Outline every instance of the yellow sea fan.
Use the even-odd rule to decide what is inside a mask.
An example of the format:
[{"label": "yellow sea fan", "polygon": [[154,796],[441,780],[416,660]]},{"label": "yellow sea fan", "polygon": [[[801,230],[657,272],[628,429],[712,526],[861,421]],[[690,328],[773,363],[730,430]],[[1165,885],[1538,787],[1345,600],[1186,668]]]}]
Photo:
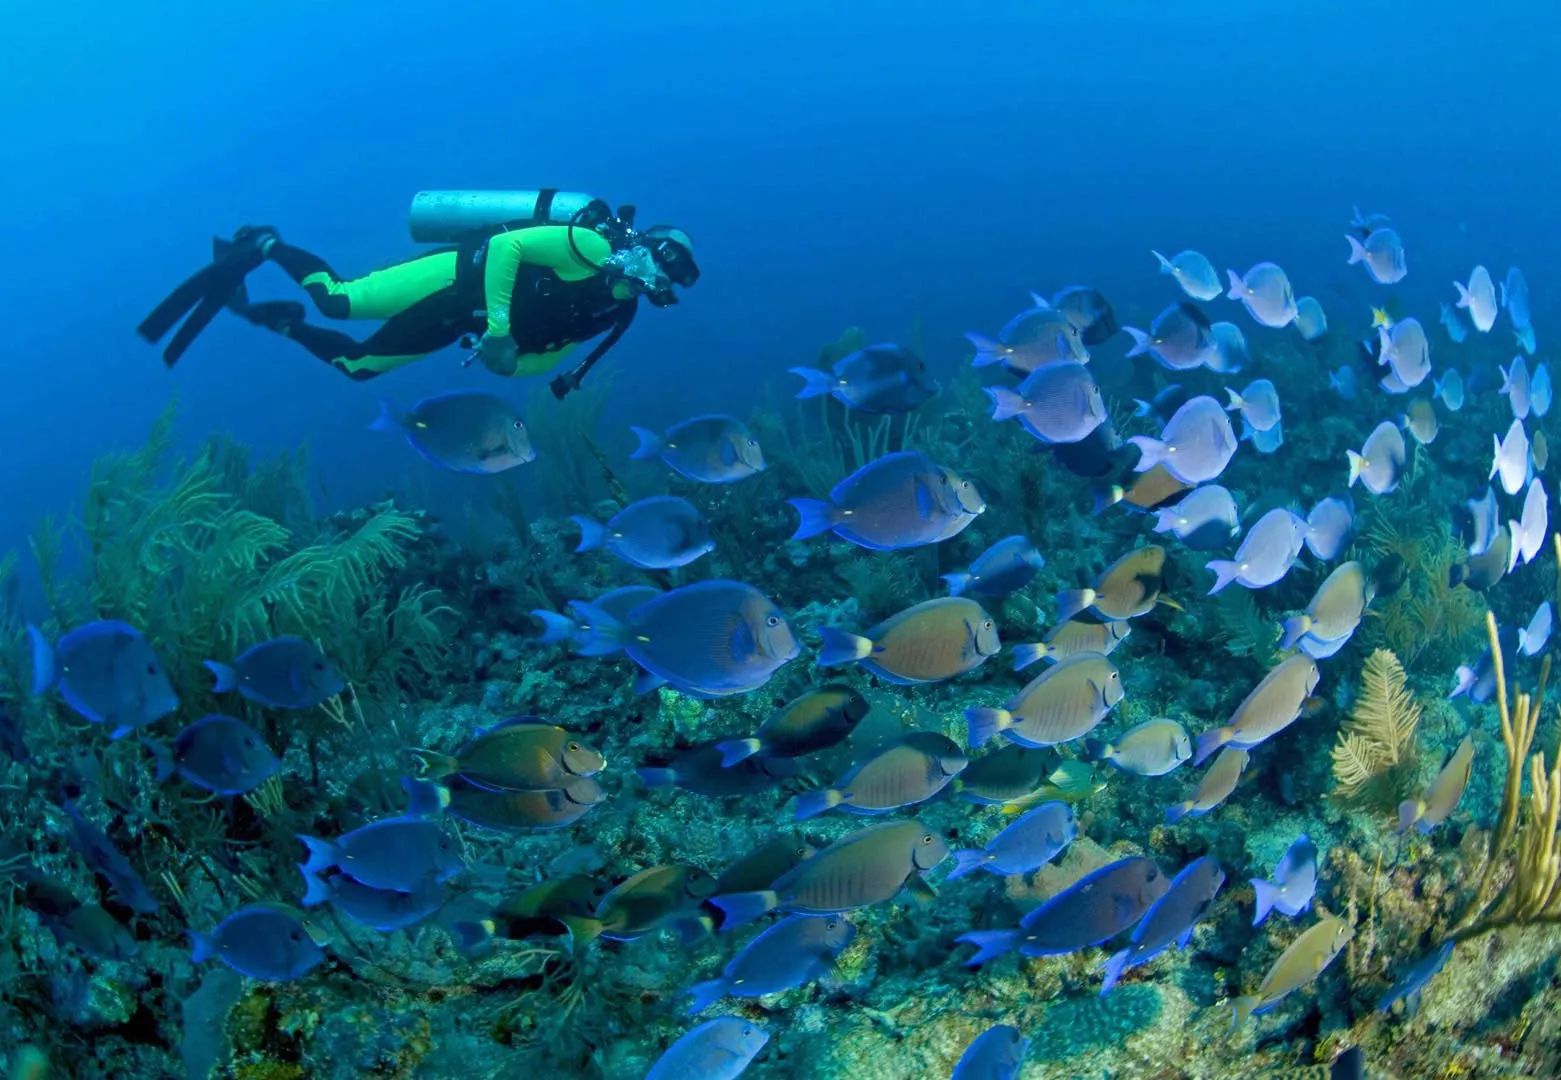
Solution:
[{"label": "yellow sea fan", "polygon": [[1335,792],[1339,798],[1383,802],[1391,809],[1404,782],[1414,775],[1414,742],[1422,711],[1409,690],[1404,669],[1392,651],[1377,648],[1363,665],[1357,702],[1332,751]]}]

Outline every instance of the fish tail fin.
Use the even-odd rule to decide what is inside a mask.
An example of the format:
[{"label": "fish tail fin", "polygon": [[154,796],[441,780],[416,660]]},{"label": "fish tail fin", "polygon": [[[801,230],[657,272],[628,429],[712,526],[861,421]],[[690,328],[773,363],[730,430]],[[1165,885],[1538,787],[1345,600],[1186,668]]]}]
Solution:
[{"label": "fish tail fin", "polygon": [[1102,987],[1100,992],[1102,996],[1108,993],[1120,979],[1129,965],[1129,957],[1133,950],[1131,946],[1112,955],[1106,962]]},{"label": "fish tail fin", "polygon": [[455,922],[448,928],[454,938],[458,951],[470,956],[484,948],[493,940],[496,926],[493,920]]},{"label": "fish tail fin", "polygon": [[1200,765],[1209,757],[1232,740],[1235,735],[1235,729],[1227,726],[1208,730],[1196,736],[1193,762],[1194,766]]},{"label": "fish tail fin", "polygon": [[971,575],[965,571],[942,575],[942,579],[948,584],[950,596],[962,596],[972,581]]},{"label": "fish tail fin", "polygon": [[231,666],[212,660],[208,660],[203,663],[214,679],[212,693],[222,693],[229,692],[237,688],[238,682],[237,671]]},{"label": "fish tail fin", "polygon": [[1057,596],[1058,610],[1057,621],[1061,623],[1072,619],[1092,604],[1095,598],[1093,590],[1089,589],[1059,591]]},{"label": "fish tail fin", "polygon": [[691,998],[686,1015],[697,1015],[726,995],[727,983],[723,977],[694,984],[686,991]]},{"label": "fish tail fin", "polygon": [[870,639],[831,627],[820,627],[822,642],[817,663],[821,666],[837,666],[859,661],[871,655],[873,648],[873,643]]},{"label": "fish tail fin", "polygon": [[968,743],[973,748],[984,745],[1000,732],[1012,726],[1013,720],[1012,714],[1008,710],[985,707],[971,707],[966,709],[966,718],[968,730]]},{"label": "fish tail fin", "polygon": [[1125,489],[1118,485],[1106,485],[1095,489],[1092,493],[1092,514],[1097,516],[1110,507],[1122,501],[1126,494]]},{"label": "fish tail fin", "polygon": [[408,798],[405,816],[412,817],[437,817],[443,812],[449,801],[448,789],[430,779],[426,779],[403,776],[400,783]]},{"label": "fish tail fin", "polygon": [[779,903],[779,896],[772,890],[749,892],[712,896],[709,902],[722,912],[724,918],[721,925],[723,930],[746,924],[775,909]]},{"label": "fish tail fin", "polygon": [[647,428],[631,425],[631,431],[638,437],[640,444],[636,450],[631,453],[631,460],[641,461],[654,459],[661,454],[665,447],[665,442],[660,434]]},{"label": "fish tail fin", "polygon": [[1174,275],[1175,269],[1171,261],[1159,252],[1151,250],[1151,253],[1156,259],[1159,265],[1159,269],[1160,273]]},{"label": "fish tail fin", "polygon": [[300,906],[305,907],[317,906],[326,902],[332,897],[332,891],[325,879],[318,874],[309,870],[307,863],[297,864],[305,883],[305,892],[300,901]]},{"label": "fish tail fin", "polygon": [[1458,308],[1467,309],[1471,307],[1472,303],[1472,295],[1463,283],[1455,281],[1454,283],[1459,295],[1456,305]]},{"label": "fish tail fin", "polygon": [[1459,665],[1455,670],[1456,684],[1454,689],[1448,696],[1448,700],[1469,692],[1477,680],[1476,672],[1468,665]]},{"label": "fish tail fin", "polygon": [[966,339],[976,351],[971,366],[984,367],[1000,363],[1009,353],[1010,349],[994,339],[975,333],[965,333]]},{"label": "fish tail fin", "polygon": [[677,777],[676,771],[668,767],[640,767],[635,770],[641,782],[650,787],[656,787],[669,786],[675,784]]},{"label": "fish tail fin", "polygon": [[1080,760],[1088,762],[1096,762],[1105,760],[1111,748],[1110,744],[1103,740],[1095,738],[1085,738],[1080,755]]},{"label": "fish tail fin", "polygon": [[1352,265],[1364,261],[1367,256],[1366,250],[1358,238],[1352,234],[1346,234],[1345,238],[1350,243],[1350,253],[1347,265]]},{"label": "fish tail fin", "polygon": [[[1521,549],[1526,540],[1526,533],[1520,521],[1509,520],[1509,554],[1506,572],[1510,573],[1515,567],[1521,554]],[[1521,639],[1522,630],[1518,633]]]},{"label": "fish tail fin", "polygon": [[804,385],[794,396],[798,399],[808,399],[829,394],[836,388],[837,381],[832,372],[808,367],[795,367],[789,369],[790,373],[800,376],[804,381]]},{"label": "fish tail fin", "polygon": [[[1135,327],[1125,325],[1122,329],[1129,335],[1134,343],[1127,353],[1126,357],[1134,357],[1148,352],[1152,343],[1150,336],[1145,332]],[[1147,415],[1147,411],[1140,415]]]},{"label": "fish tail fin", "polygon": [[177,766],[171,750],[167,744],[157,740],[142,739],[141,743],[154,757],[156,773],[155,777],[156,783],[164,783],[173,776],[176,771]]},{"label": "fish tail fin", "polygon": [[1236,271],[1228,269],[1227,273],[1229,282],[1229,288],[1226,295],[1228,299],[1241,300],[1246,291],[1246,286],[1243,278]]},{"label": "fish tail fin", "polygon": [[1167,808],[1166,817],[1167,824],[1174,824],[1188,815],[1195,805],[1195,801],[1187,800]]},{"label": "fish tail fin", "polygon": [[1044,643],[1028,643],[1019,645],[1013,648],[1014,659],[1013,670],[1017,672],[1048,656],[1051,651],[1051,647]]},{"label": "fish tail fin", "polygon": [[967,849],[953,852],[955,865],[944,880],[951,881],[969,874],[985,866],[990,860],[990,855],[984,849]]},{"label": "fish tail fin", "polygon": [[572,515],[570,519],[580,528],[582,534],[575,551],[579,553],[599,549],[605,544],[608,538],[608,529],[604,524],[584,515]]},{"label": "fish tail fin", "polygon": [[535,639],[537,643],[550,644],[569,640],[576,635],[578,628],[573,620],[562,614],[544,609],[534,609],[529,613],[543,624],[542,633]]},{"label": "fish tail fin", "polygon": [[996,386],[983,388],[993,403],[992,420],[1000,422],[1008,420],[1023,413],[1029,404],[1020,394],[1011,388]]},{"label": "fish tail fin", "polygon": [[1167,445],[1160,440],[1146,436],[1133,436],[1128,440],[1140,450],[1140,457],[1134,468],[1134,472],[1146,472],[1165,461],[1167,457]]},{"label": "fish tail fin", "polygon": [[836,525],[837,508],[831,503],[823,500],[808,498],[794,498],[786,501],[800,514],[800,522],[791,539],[807,539],[829,531]]},{"label": "fish tail fin", "polygon": [[1353,450],[1347,450],[1348,468],[1348,478],[1347,487],[1353,487],[1359,479],[1366,462],[1361,454]]},{"label": "fish tail fin", "polygon": [[1246,405],[1245,401],[1237,391],[1228,387],[1225,390],[1229,400],[1225,411],[1240,411],[1244,409]]},{"label": "fish tail fin", "polygon": [[406,421],[405,416],[394,403],[382,397],[378,402],[380,409],[379,415],[369,426],[369,430],[380,432],[387,432],[404,433],[406,429]]},{"label": "fish tail fin", "polygon": [[845,801],[845,793],[835,789],[827,789],[799,794],[795,801],[794,820],[799,821],[807,820],[823,813]]},{"label": "fish tail fin", "polygon": [[339,859],[339,851],[333,843],[303,834],[297,834],[297,838],[308,848],[308,860],[299,866],[302,872],[309,874],[319,874],[336,865]]},{"label": "fish tail fin", "polygon": [[1233,1010],[1233,1028],[1238,1027],[1251,1016],[1254,1009],[1258,1006],[1260,999],[1250,994],[1236,997],[1231,1003]]},{"label": "fish tail fin", "polygon": [[412,747],[407,749],[419,765],[419,777],[428,780],[438,780],[456,773],[460,771],[459,759],[441,752],[419,747]]},{"label": "fish tail fin", "polygon": [[596,656],[609,655],[622,649],[624,628],[620,622],[592,603],[580,601],[570,603],[577,622],[577,627],[584,632],[578,641],[577,651],[584,656]]},{"label": "fish tail fin", "polygon": [[1014,929],[1007,930],[973,931],[962,935],[957,939],[958,943],[971,944],[977,948],[977,953],[964,963],[966,967],[978,966],[1016,949],[1021,941],[1021,931]]},{"label": "fish tail fin", "polygon": [[191,959],[192,963],[200,963],[215,957],[218,951],[218,946],[214,936],[208,933],[191,930],[189,934],[192,947]]},{"label": "fish tail fin", "polygon": [[1230,560],[1211,560],[1206,563],[1206,568],[1216,574],[1216,580],[1207,595],[1213,595],[1221,591],[1237,578],[1240,573],[1240,564]]},{"label": "fish tail fin", "polygon": [[1312,621],[1309,615],[1302,613],[1282,621],[1281,627],[1283,634],[1280,644],[1280,649],[1289,649],[1294,648],[1297,642],[1311,629]]},{"label": "fish tail fin", "polygon": [[1255,895],[1255,910],[1252,925],[1255,927],[1262,924],[1271,912],[1280,896],[1280,887],[1269,881],[1262,879],[1250,879]]},{"label": "fish tail fin", "polygon": [[598,938],[605,928],[602,922],[595,918],[570,915],[558,915],[557,920],[566,928],[570,943],[571,951],[587,945]]},{"label": "fish tail fin", "polygon": [[1143,399],[1132,398],[1134,407],[1132,415],[1136,418],[1141,418],[1149,416],[1153,408],[1152,403]]},{"label": "fish tail fin", "polygon": [[37,626],[28,623],[27,630],[32,648],[33,672],[31,691],[33,695],[39,695],[51,688],[56,680],[56,667],[54,650]]},{"label": "fish tail fin", "polygon": [[760,739],[751,737],[746,739],[729,740],[717,744],[716,749],[722,753],[722,768],[728,768],[759,753],[762,749],[763,745]]},{"label": "fish tail fin", "polygon": [[1426,804],[1418,799],[1410,799],[1402,802],[1399,807],[1399,832],[1406,832],[1421,821],[1426,809]]}]

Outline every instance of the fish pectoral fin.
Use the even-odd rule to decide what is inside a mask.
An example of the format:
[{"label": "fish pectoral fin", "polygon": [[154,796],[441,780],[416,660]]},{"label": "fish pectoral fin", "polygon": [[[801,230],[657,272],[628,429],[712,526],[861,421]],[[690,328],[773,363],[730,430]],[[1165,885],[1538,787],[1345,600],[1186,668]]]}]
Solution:
[{"label": "fish pectoral fin", "polygon": [[904,884],[904,890],[917,904],[928,904],[935,900],[937,895],[936,889],[920,875],[914,875]]},{"label": "fish pectoral fin", "polygon": [[916,504],[919,517],[924,520],[930,519],[936,507],[933,494],[923,479],[917,478],[915,488]]}]

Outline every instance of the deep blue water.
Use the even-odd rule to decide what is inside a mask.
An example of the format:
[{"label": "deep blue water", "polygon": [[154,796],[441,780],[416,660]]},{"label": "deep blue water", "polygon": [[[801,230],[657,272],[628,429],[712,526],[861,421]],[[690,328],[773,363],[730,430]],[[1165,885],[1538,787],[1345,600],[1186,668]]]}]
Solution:
[{"label": "deep blue water", "polygon": [[[704,277],[675,310],[646,310],[616,354],[613,421],[659,425],[708,408],[745,412],[769,383],[778,397],[794,386],[786,372],[851,323],[892,339],[920,314],[933,367],[958,364],[965,329],[994,330],[1036,290],[1084,282],[1106,290],[1128,322],[1149,317],[1168,295],[1148,251],[1199,247],[1224,268],[1273,258],[1329,308],[1343,303],[1350,204],[1391,213],[1408,243],[1410,276],[1398,291],[1426,316],[1475,262],[1525,268],[1543,329],[1558,280],[1555,123],[1561,97],[1553,56],[1561,18],[1550,5],[1441,3],[1095,2],[660,4],[321,2],[125,4],[62,0],[8,11],[0,64],[0,254],[6,385],[0,400],[0,547],[16,544],[41,511],[69,509],[95,455],[135,443],[175,391],[189,439],[224,430],[267,449],[309,441],[330,498],[350,503],[411,481],[458,500],[470,489],[367,430],[379,393],[405,401],[442,388],[497,385],[480,366],[462,370],[454,350],[368,385],[353,384],[289,343],[224,317],[171,375],[131,330],[148,308],[205,259],[210,235],[261,221],[352,275],[409,255],[405,207],[418,188],[559,186],[586,190],[692,233]],[[292,284],[270,267],[251,280],[257,295],[294,296]]]}]

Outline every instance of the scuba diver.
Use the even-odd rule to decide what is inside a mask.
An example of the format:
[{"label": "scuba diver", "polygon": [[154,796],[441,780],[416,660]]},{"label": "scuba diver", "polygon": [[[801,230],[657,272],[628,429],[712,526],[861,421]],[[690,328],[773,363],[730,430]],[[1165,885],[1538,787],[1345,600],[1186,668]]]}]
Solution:
[{"label": "scuba diver", "polygon": [[[586,194],[546,190],[418,192],[408,218],[414,242],[446,245],[355,279],[343,280],[321,257],[284,242],[273,227],[245,226],[229,241],[213,239],[214,261],[182,284],[139,325],[137,333],[154,345],[178,325],[162,356],[171,367],[222,308],[290,339],[355,380],[367,380],[461,341],[496,375],[536,375],[554,369],[575,347],[605,334],[589,354],[549,385],[562,399],[619,339],[633,321],[641,295],[660,308],[678,302],[674,287],[690,288],[700,276],[688,235],[664,224],[636,232],[632,205],[616,210]],[[305,321],[305,305],[296,301],[250,302],[245,283],[248,274],[270,260],[306,290],[318,311],[327,318],[384,320],[365,340]]]}]

